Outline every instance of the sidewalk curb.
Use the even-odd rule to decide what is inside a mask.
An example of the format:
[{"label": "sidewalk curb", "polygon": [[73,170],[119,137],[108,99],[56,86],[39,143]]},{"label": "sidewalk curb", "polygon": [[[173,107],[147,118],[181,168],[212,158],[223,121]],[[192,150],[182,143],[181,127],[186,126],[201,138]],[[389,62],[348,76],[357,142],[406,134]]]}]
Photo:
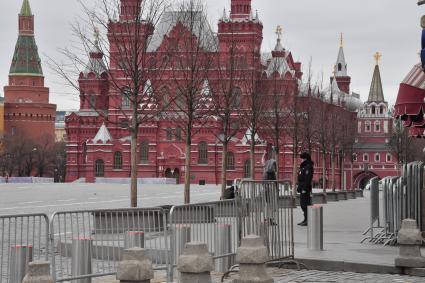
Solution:
[{"label": "sidewalk curb", "polygon": [[[379,265],[364,263],[360,263],[340,261],[323,260],[302,258],[295,258],[296,261],[303,264],[309,268],[307,269],[322,271],[350,272],[361,273],[391,274],[408,275],[413,275],[423,277],[425,277],[425,272],[420,272],[423,270],[406,270],[394,266],[384,265]],[[285,268],[292,269],[297,267],[292,265],[290,266],[285,266]],[[270,264],[270,266],[279,266],[279,264]]]}]

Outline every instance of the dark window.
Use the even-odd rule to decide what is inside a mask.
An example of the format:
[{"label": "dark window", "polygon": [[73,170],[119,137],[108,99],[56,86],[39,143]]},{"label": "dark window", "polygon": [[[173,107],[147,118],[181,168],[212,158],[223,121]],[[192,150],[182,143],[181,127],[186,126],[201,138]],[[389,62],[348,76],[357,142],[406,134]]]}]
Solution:
[{"label": "dark window", "polygon": [[376,107],[374,106],[372,106],[372,114],[376,114]]},{"label": "dark window", "polygon": [[167,141],[172,141],[173,136],[173,132],[171,128],[167,128],[166,131],[166,137]]},{"label": "dark window", "polygon": [[182,141],[182,130],[179,126],[176,130],[176,140],[178,141]]},{"label": "dark window", "polygon": [[236,108],[240,108],[241,104],[241,89],[239,87],[235,87],[237,88],[234,88],[233,93],[233,107]]},{"label": "dark window", "polygon": [[148,141],[143,141],[140,146],[140,155],[141,163],[145,163],[144,164],[148,163],[149,159],[149,145]]},{"label": "dark window", "polygon": [[383,106],[380,106],[380,114],[383,114],[384,113],[384,109]]},{"label": "dark window", "polygon": [[122,120],[120,123],[120,127],[124,129],[128,128],[129,126],[129,121],[127,120]]},{"label": "dark window", "polygon": [[130,99],[131,93],[129,89],[127,88],[125,88],[122,92],[122,108],[129,108],[130,106]]},{"label": "dark window", "polygon": [[244,166],[244,178],[251,178],[251,171],[250,169],[251,165],[250,167],[251,163],[249,158],[248,160],[245,161]]},{"label": "dark window", "polygon": [[380,161],[380,154],[376,154],[375,157],[375,161],[378,162]]},{"label": "dark window", "polygon": [[340,62],[338,65],[338,71],[341,71],[342,69],[342,65]]},{"label": "dark window", "polygon": [[227,160],[226,169],[229,170],[234,170],[235,168],[235,160],[233,152],[228,152],[227,155]]},{"label": "dark window", "polygon": [[118,170],[121,169],[122,169],[122,153],[120,152],[115,152],[114,155],[114,164],[113,168]]},{"label": "dark window", "polygon": [[96,98],[94,94],[92,95],[90,95],[89,100],[89,109],[95,109],[96,103]]},{"label": "dark window", "polygon": [[85,164],[87,161],[87,144],[85,141],[83,144],[83,163]]},{"label": "dark window", "polygon": [[95,163],[95,176],[98,177],[104,177],[104,161],[99,159]]},{"label": "dark window", "polygon": [[201,164],[208,164],[208,146],[206,142],[200,142],[198,146],[198,163]]}]

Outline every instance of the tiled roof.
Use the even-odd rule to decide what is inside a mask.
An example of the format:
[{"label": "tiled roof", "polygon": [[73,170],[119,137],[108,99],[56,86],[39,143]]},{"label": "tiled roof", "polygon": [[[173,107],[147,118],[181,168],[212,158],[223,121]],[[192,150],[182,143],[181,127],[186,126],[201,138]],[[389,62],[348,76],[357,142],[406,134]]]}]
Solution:
[{"label": "tiled roof", "polygon": [[38,52],[38,48],[36,44],[34,36],[24,35],[19,35],[15,48],[15,52],[14,53],[10,70],[10,75],[37,75],[42,76],[43,74],[40,58]]}]

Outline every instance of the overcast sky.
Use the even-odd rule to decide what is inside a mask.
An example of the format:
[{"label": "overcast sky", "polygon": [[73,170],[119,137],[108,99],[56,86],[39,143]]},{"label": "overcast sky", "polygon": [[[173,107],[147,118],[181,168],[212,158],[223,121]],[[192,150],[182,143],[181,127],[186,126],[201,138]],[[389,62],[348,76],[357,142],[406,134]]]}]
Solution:
[{"label": "overcast sky", "polygon": [[[253,0],[253,10],[257,10],[264,26],[263,51],[269,51],[274,47],[276,39],[275,31],[278,24],[284,28],[284,47],[292,52],[295,60],[300,60],[306,68],[311,56],[313,71],[317,79],[323,71],[327,83],[331,74],[337,57],[339,45],[339,34],[343,31],[345,42],[344,47],[349,74],[352,78],[351,90],[361,93],[363,101],[367,99],[374,66],[373,54],[377,51],[382,52],[381,71],[386,99],[393,105],[397,96],[398,86],[413,65],[419,62],[420,40],[421,29],[419,25],[421,15],[425,12],[425,8],[418,8],[415,0]],[[57,104],[59,110],[74,110],[78,108],[78,96],[74,90],[65,88],[62,81],[45,65],[45,55],[61,60],[57,49],[71,44],[74,39],[70,32],[70,24],[82,13],[77,0],[30,0],[33,13],[35,14],[36,38],[43,64],[46,86],[50,87],[50,101]],[[17,35],[17,17],[23,0],[1,0],[0,5],[0,85],[4,86],[7,82],[9,69]],[[230,0],[204,0],[207,5],[210,21],[216,30],[218,18],[223,14],[223,8],[230,9]],[[89,3],[96,0],[84,0]]]}]

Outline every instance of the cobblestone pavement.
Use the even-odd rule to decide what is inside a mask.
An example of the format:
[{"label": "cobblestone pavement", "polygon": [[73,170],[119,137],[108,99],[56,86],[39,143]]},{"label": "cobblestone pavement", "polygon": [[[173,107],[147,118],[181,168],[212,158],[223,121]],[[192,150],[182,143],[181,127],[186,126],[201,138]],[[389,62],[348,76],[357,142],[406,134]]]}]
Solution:
[{"label": "cobblestone pavement", "polygon": [[[403,276],[399,275],[381,274],[362,273],[342,272],[333,272],[309,270],[295,271],[297,270],[274,269],[270,269],[269,272],[275,280],[275,283],[314,283],[318,282],[339,283],[412,283],[425,282],[425,278],[421,277]],[[220,280],[216,277],[214,283],[220,282]],[[226,283],[232,282],[229,279]]]},{"label": "cobblestone pavement", "polygon": [[[350,283],[421,283],[425,282],[425,278],[423,277],[404,276],[400,275],[380,274],[363,273],[341,272],[334,272],[310,270],[304,270],[300,271],[271,268],[267,271],[272,275],[275,280],[275,283]],[[117,283],[113,275],[109,277],[97,278],[92,281],[95,283]],[[161,283],[165,282],[165,275],[160,273],[156,273],[156,278],[151,282],[156,283]],[[217,283],[221,282],[221,274],[212,273],[213,283]],[[236,278],[237,274],[234,274],[223,282],[227,283],[231,283],[232,279]]]}]

